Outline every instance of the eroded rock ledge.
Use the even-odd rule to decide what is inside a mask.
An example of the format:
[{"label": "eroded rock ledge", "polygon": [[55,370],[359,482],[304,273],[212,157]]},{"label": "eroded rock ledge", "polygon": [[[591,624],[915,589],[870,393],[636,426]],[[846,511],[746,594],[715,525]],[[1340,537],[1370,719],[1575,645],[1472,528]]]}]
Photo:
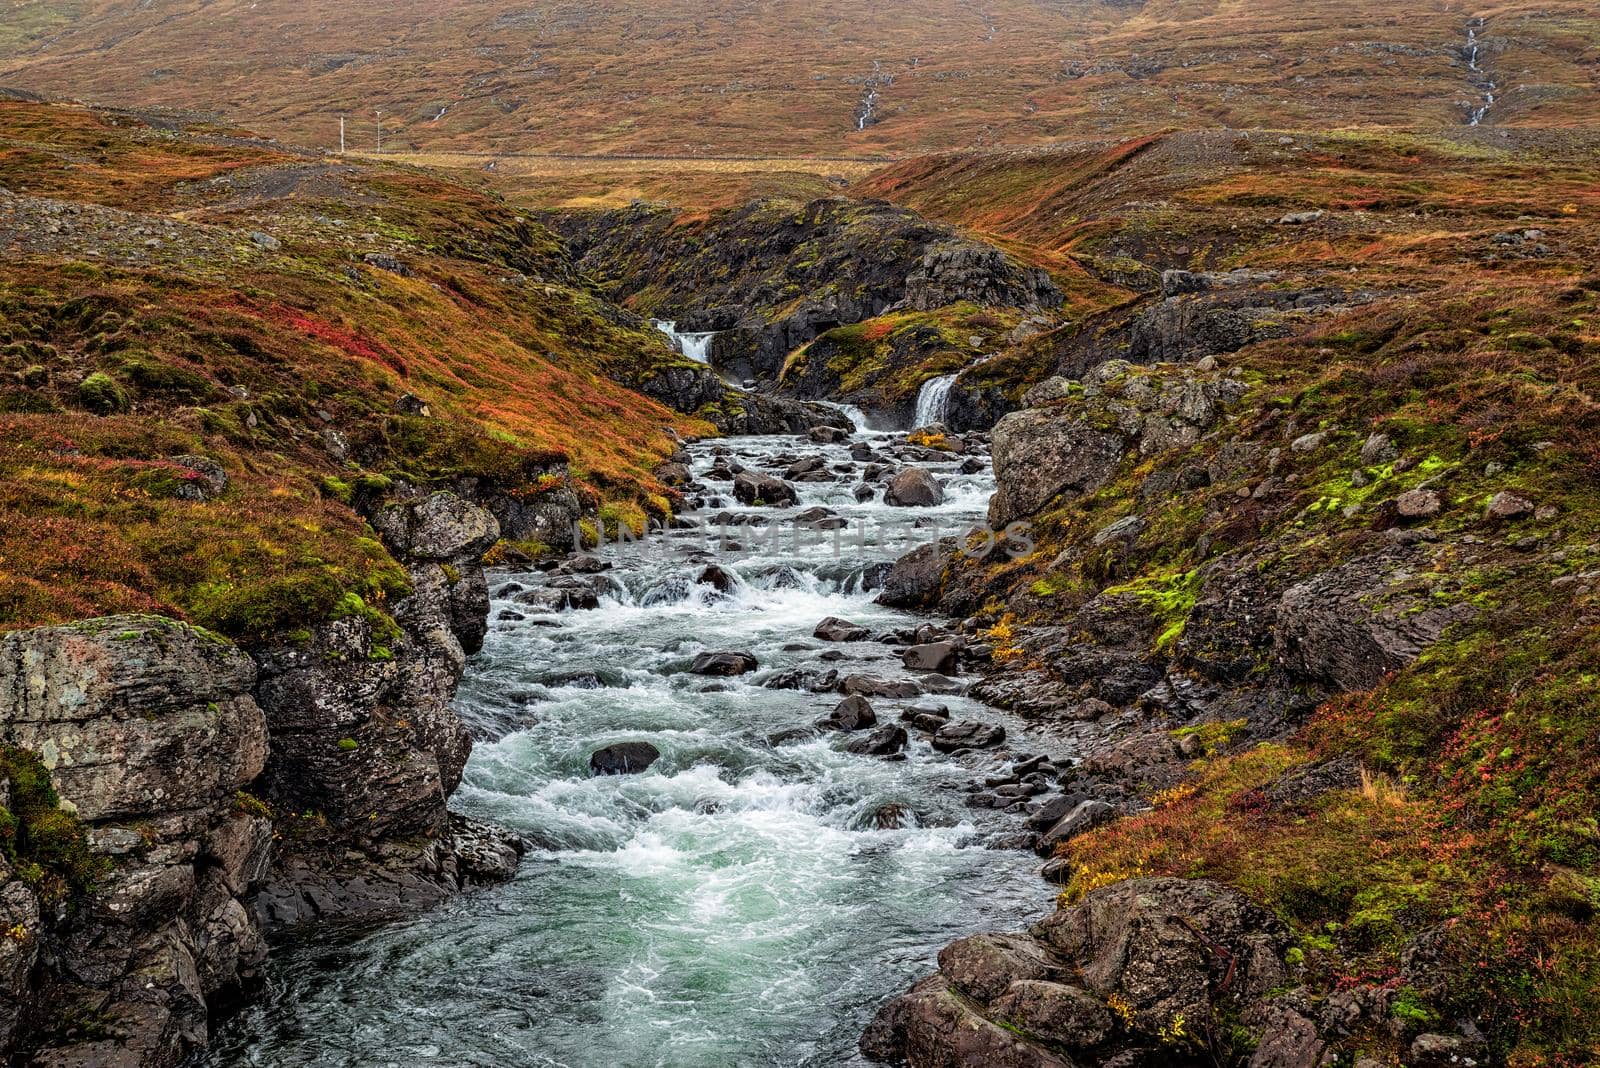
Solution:
[{"label": "eroded rock ledge", "polygon": [[428,907],[467,886],[509,878],[524,846],[513,836],[446,811],[472,744],[450,704],[470,653],[482,645],[489,604],[481,557],[500,535],[491,513],[449,492],[426,493],[402,485],[364,511],[410,577],[411,593],[378,613],[355,601],[328,622],[243,648],[173,620],[142,616],[112,617],[0,636],[0,739],[11,753],[36,755],[66,810],[82,822],[85,886],[57,887],[23,864],[0,863],[0,1041],[8,1050],[26,1035],[34,1065],[176,1065],[206,1042],[208,1012],[220,996],[252,980],[266,955],[265,933],[271,926],[334,918],[382,918]]}]

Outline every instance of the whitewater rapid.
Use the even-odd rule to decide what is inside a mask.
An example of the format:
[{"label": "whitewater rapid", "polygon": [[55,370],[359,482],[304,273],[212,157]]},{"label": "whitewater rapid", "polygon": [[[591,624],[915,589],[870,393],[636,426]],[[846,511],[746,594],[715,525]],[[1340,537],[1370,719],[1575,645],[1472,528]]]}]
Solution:
[{"label": "whitewater rapid", "polygon": [[[1046,908],[1050,895],[1030,854],[986,846],[1018,828],[1011,817],[964,806],[965,787],[991,770],[988,756],[939,757],[916,732],[903,762],[845,753],[842,736],[809,730],[840,696],[761,686],[772,673],[800,667],[908,678],[892,648],[871,642],[829,645],[810,636],[823,616],[844,616],[879,633],[920,620],[877,605],[862,583],[870,565],[895,558],[915,542],[979,521],[993,487],[988,473],[959,474],[954,458],[935,467],[948,492],[943,506],[910,510],[854,500],[855,473],[833,482],[799,483],[799,506],[759,511],[764,519],[823,504],[852,522],[835,550],[832,535],[777,548],[738,522],[752,512],[727,502],[689,517],[706,523],[721,514],[746,550],[715,556],[738,582],[727,594],[691,581],[703,563],[681,559],[706,535],[678,530],[666,540],[680,555],[611,548],[610,591],[598,610],[540,616],[515,603],[515,588],[538,581],[536,574],[497,573],[491,636],[471,665],[456,705],[479,739],[452,807],[521,831],[535,845],[512,884],[471,894],[411,922],[364,932],[327,932],[276,951],[266,996],[222,1027],[204,1065],[455,1066],[830,1066],[859,1063],[854,1043],[878,1004],[932,969],[937,948],[968,932],[1020,926]],[[820,447],[796,438],[751,438],[693,446],[695,476],[706,476],[716,454],[760,470],[821,451],[831,468],[855,467],[845,445]],[[588,754],[613,741],[651,742],[663,757],[641,776],[591,777]],[[745,678],[710,679],[685,672],[699,651],[747,650],[761,667]],[[1031,751],[1026,725],[957,694],[933,694],[957,716],[1005,723],[1014,753]],[[893,722],[909,700],[875,700],[881,722]],[[909,813],[902,827],[879,828],[886,805]]]}]

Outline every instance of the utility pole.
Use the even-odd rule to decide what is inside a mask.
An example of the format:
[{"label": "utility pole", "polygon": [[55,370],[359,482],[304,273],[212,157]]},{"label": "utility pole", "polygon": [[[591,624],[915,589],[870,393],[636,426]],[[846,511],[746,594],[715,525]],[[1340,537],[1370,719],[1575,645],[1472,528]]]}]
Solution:
[{"label": "utility pole", "polygon": [[376,139],[377,153],[381,154],[381,136],[382,132],[381,117],[382,113],[381,109],[375,109],[376,121]]},{"label": "utility pole", "polygon": [[345,116],[341,114],[339,119],[340,139],[340,154],[344,155],[346,151],[345,126]]}]

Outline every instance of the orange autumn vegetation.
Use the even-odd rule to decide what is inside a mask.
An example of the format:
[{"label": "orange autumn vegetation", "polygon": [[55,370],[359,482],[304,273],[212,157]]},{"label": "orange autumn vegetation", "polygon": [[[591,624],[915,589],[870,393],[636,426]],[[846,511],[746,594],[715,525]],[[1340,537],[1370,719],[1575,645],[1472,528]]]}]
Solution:
[{"label": "orange autumn vegetation", "polygon": [[[0,628],[123,611],[176,614],[236,636],[325,617],[351,591],[379,606],[404,588],[404,575],[342,498],[349,486],[399,477],[437,486],[473,478],[530,495],[571,484],[592,507],[607,499],[662,515],[674,499],[649,473],[674,447],[672,434],[711,430],[625,387],[681,360],[652,329],[603,307],[566,268],[554,239],[488,194],[414,171],[325,160],[202,130],[169,131],[124,114],[6,102],[0,105],[0,186],[21,195],[0,207],[35,216],[0,270]],[[195,455],[220,461],[231,481],[222,500],[193,502],[180,491],[195,475],[172,458]]]}]

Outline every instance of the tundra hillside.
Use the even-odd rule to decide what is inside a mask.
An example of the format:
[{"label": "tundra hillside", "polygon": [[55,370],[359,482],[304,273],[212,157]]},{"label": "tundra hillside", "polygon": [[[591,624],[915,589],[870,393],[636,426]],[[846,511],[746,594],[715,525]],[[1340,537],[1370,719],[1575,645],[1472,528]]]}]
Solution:
[{"label": "tundra hillside", "polygon": [[[1482,6],[1353,0],[1318,6],[1283,0],[1086,0],[1049,4],[1021,0],[904,0],[891,4],[668,0],[645,7],[622,0],[573,0],[534,6],[515,0],[455,1],[412,7],[363,0],[276,5],[237,0],[136,6],[113,0],[21,0],[9,4],[0,35],[0,84],[121,104],[215,108],[298,144],[333,145],[341,112],[351,117],[351,145],[373,146],[372,109],[384,110],[389,150],[701,156],[875,156],[1195,128],[1256,127],[1444,126],[1467,122],[1491,83],[1499,87],[1490,123],[1519,126],[1587,125],[1600,102],[1594,75],[1596,18],[1586,0],[1507,0]],[[1482,44],[1474,68],[1466,31],[1475,24]]]},{"label": "tundra hillside", "polygon": [[1593,140],[1575,133],[1181,134],[1129,143],[918,159],[887,170],[860,188],[1049,260],[1064,257],[1127,291],[1127,300],[1037,336],[956,379],[953,413],[1030,382],[993,428],[994,522],[1030,521],[1039,550],[1024,560],[916,554],[890,580],[903,599],[963,618],[991,671],[977,691],[1079,741],[1083,759],[1065,794],[1030,815],[1047,876],[1062,884],[1059,911],[1026,933],[979,936],[947,947],[935,974],[886,1007],[862,1042],[871,1057],[920,1065],[1213,1064],[1587,1064],[1600,1052],[1595,1016],[1600,833],[1594,820],[1600,559],[1600,404],[1600,183]]}]

